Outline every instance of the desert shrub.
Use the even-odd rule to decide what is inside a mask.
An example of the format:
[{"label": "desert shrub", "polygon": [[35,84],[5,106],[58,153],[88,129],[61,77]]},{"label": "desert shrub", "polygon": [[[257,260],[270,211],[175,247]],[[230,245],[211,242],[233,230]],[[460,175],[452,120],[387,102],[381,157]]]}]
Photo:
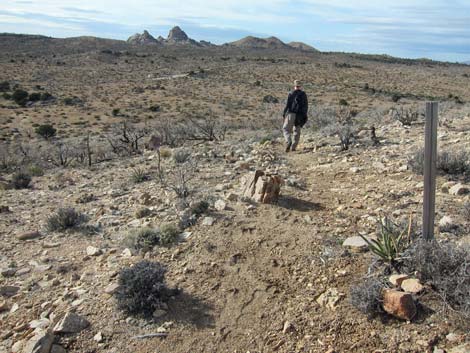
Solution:
[{"label": "desert shrub", "polygon": [[19,89],[17,89],[13,92],[12,97],[12,98],[15,102],[16,103],[21,106],[25,106],[28,100],[28,97],[29,95],[27,91]]},{"label": "desert shrub", "polygon": [[129,248],[139,251],[146,252],[151,250],[155,246],[160,245],[160,235],[159,230],[147,227],[143,227],[130,231],[127,235],[124,240],[124,245]]},{"label": "desert shrub", "polygon": [[174,151],[173,155],[173,159],[175,163],[179,164],[183,164],[189,160],[191,156],[191,154],[189,150],[183,149],[178,149]]},{"label": "desert shrub", "polygon": [[117,116],[120,114],[120,109],[118,108],[114,108],[112,111],[112,115],[116,117]]},{"label": "desert shrub", "polygon": [[350,104],[346,101],[348,100],[342,99],[339,100],[339,105],[342,106],[347,106]]},{"label": "desert shrub", "polygon": [[209,203],[207,201],[203,200],[201,201],[199,201],[193,204],[190,209],[191,210],[191,214],[196,216],[198,217],[204,214],[208,211],[209,207]]},{"label": "desert shrub", "polygon": [[153,105],[149,107],[149,110],[153,112],[159,112],[161,108],[160,105]]},{"label": "desert shrub", "polygon": [[46,101],[52,98],[53,97],[50,93],[46,92],[42,92],[44,93],[41,93],[40,98],[41,101]]},{"label": "desert shrub", "polygon": [[267,95],[263,97],[263,102],[266,103],[270,103],[275,104],[279,103],[279,99],[271,95]]},{"label": "desert shrub", "polygon": [[36,102],[40,100],[41,98],[41,94],[36,92],[34,92],[29,94],[28,100],[32,102]]},{"label": "desert shrub", "polygon": [[463,206],[462,210],[462,214],[467,222],[470,222],[470,202],[466,202]]},{"label": "desert shrub", "polygon": [[31,175],[36,177],[43,176],[44,174],[44,170],[39,166],[36,165],[32,165],[28,167],[28,171]]},{"label": "desert shrub", "polygon": [[[468,152],[464,151],[456,152],[444,151],[439,153],[438,154],[436,164],[437,171],[443,174],[454,175],[470,175],[470,156]],[[408,161],[408,165],[412,171],[419,175],[423,175],[424,171],[424,149],[421,149],[411,156]]]},{"label": "desert shrub", "polygon": [[400,110],[396,109],[393,109],[393,117],[397,120],[404,126],[411,126],[414,122],[418,121],[419,115],[420,117],[420,113],[418,110],[410,108],[406,109],[402,107]]},{"label": "desert shrub", "polygon": [[179,229],[176,225],[169,223],[165,224],[162,224],[159,229],[160,235],[160,245],[168,245],[172,244],[176,242],[180,233]]},{"label": "desert shrub", "polygon": [[166,270],[160,263],[145,261],[141,261],[131,267],[124,268],[120,271],[118,282],[121,288],[115,294],[117,301],[118,308],[128,314],[147,317],[151,317],[154,311],[159,308],[174,294],[174,290],[169,289],[164,283],[164,279]]},{"label": "desert shrub", "polygon": [[152,214],[152,211],[148,208],[141,208],[137,210],[135,216],[136,214],[136,218],[140,219],[141,218],[147,217]]},{"label": "desert shrub", "polygon": [[423,282],[430,282],[433,288],[447,305],[465,317],[470,319],[470,250],[459,246],[453,243],[441,244],[435,241],[426,241],[422,240],[415,243],[405,254],[404,259],[404,266],[408,272],[417,272],[419,279]]},{"label": "desert shrub", "polygon": [[391,97],[392,101],[396,103],[397,102],[403,97],[402,95],[398,93],[393,93]]},{"label": "desert shrub", "polygon": [[3,81],[1,82],[0,83],[0,92],[6,92],[10,90],[10,83],[7,81]]},{"label": "desert shrub", "polygon": [[32,179],[31,175],[25,172],[18,172],[13,175],[12,180],[12,184],[15,189],[24,189],[29,187]]},{"label": "desert shrub", "polygon": [[57,130],[50,124],[44,124],[39,126],[35,129],[35,131],[36,133],[46,139],[46,140],[56,135]]},{"label": "desert shrub", "polygon": [[12,95],[6,92],[2,94],[2,96],[5,100],[9,100],[12,99]]},{"label": "desert shrub", "polygon": [[141,183],[150,180],[150,177],[144,169],[140,168],[135,168],[132,170],[131,179],[134,183]]},{"label": "desert shrub", "polygon": [[352,286],[350,289],[350,303],[357,309],[363,313],[371,317],[377,314],[382,312],[381,306],[382,296],[382,292],[384,288],[384,284],[380,280],[376,278],[366,278],[365,280]]},{"label": "desert shrub", "polygon": [[163,158],[168,158],[172,156],[172,153],[170,149],[161,148],[159,149],[160,157]]},{"label": "desert shrub", "polygon": [[64,231],[68,229],[76,228],[86,221],[86,216],[72,208],[59,208],[57,212],[49,217],[46,222],[46,227],[50,232],[57,231]]}]

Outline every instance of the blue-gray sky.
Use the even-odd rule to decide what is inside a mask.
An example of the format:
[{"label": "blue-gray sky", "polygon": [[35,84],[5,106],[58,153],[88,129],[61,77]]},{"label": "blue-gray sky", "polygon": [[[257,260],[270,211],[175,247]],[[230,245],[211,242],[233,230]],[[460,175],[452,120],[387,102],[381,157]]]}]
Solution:
[{"label": "blue-gray sky", "polygon": [[0,32],[29,33],[60,37],[88,35],[126,40],[131,34],[147,29],[155,36],[161,35],[165,37],[172,26],[180,25],[190,37],[199,40],[203,39],[219,44],[239,39],[247,35],[264,36],[274,35],[285,41],[303,41],[323,51],[341,51],[383,54],[415,58],[426,57],[438,60],[455,61],[470,61],[470,0],[346,0],[226,0],[220,1],[210,0],[159,1],[155,0],[1,0],[0,11]]}]

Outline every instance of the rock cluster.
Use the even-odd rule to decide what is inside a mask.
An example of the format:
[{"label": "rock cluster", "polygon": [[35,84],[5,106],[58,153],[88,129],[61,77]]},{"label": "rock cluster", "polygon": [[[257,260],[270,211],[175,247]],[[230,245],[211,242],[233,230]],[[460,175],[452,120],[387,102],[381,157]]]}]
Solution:
[{"label": "rock cluster", "polygon": [[279,198],[281,187],[283,184],[283,180],[280,176],[276,175],[266,174],[265,172],[258,170],[258,171],[250,173],[242,178],[241,183],[242,191],[242,195],[251,199],[257,202],[266,203],[272,203],[276,202]]}]

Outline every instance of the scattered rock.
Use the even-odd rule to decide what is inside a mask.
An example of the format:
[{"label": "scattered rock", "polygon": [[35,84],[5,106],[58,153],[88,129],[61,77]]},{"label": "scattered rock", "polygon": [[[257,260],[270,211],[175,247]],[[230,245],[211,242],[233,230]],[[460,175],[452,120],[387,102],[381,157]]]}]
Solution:
[{"label": "scattered rock", "polygon": [[416,306],[414,302],[411,294],[395,290],[388,289],[384,290],[383,301],[383,307],[386,312],[398,318],[405,320],[412,320],[417,312]]},{"label": "scattered rock", "polygon": [[31,232],[21,233],[16,235],[16,238],[20,240],[30,240],[35,239],[41,236],[41,233],[37,231],[33,231],[35,232]]},{"label": "scattered rock", "polygon": [[344,295],[344,294],[337,292],[339,291],[335,288],[329,288],[326,292],[322,293],[316,300],[317,303],[322,306],[325,306],[333,310],[335,310],[337,304],[341,299]]},{"label": "scattered rock", "polygon": [[447,352],[450,353],[470,353],[470,343],[465,343],[467,344],[463,344],[448,350]]},{"label": "scattered rock", "polygon": [[86,319],[77,314],[72,312],[68,312],[56,325],[54,328],[54,333],[77,333],[88,327],[90,324]]},{"label": "scattered rock", "polygon": [[237,195],[234,193],[229,193],[228,195],[227,193],[226,200],[234,202],[238,200],[238,195]]},{"label": "scattered rock", "polygon": [[348,238],[344,241],[342,245],[345,247],[349,247],[353,250],[360,251],[365,251],[368,249],[368,245],[366,241],[361,237],[359,236],[353,236]]},{"label": "scattered rock", "polygon": [[214,206],[217,211],[222,211],[226,209],[226,202],[222,200],[218,200],[216,201]]},{"label": "scattered rock", "polygon": [[285,334],[291,332],[295,331],[294,330],[294,326],[288,321],[286,321],[283,326],[283,328],[282,332]]},{"label": "scattered rock", "polygon": [[447,181],[449,182],[445,182],[441,187],[441,191],[444,193],[449,193],[450,188],[451,188],[458,183],[454,182],[455,181]]},{"label": "scattered rock", "polygon": [[449,216],[444,216],[440,219],[439,224],[439,229],[442,231],[448,231],[457,228],[458,226],[453,219]]},{"label": "scattered rock", "polygon": [[212,217],[205,217],[202,222],[202,225],[207,226],[211,226],[215,223],[215,219]]},{"label": "scattered rock", "polygon": [[399,287],[400,287],[402,282],[407,279],[409,278],[409,276],[405,274],[394,274],[389,277],[389,282],[393,285]]},{"label": "scattered rock", "polygon": [[17,293],[20,289],[20,287],[16,286],[4,285],[6,286],[0,286],[0,295],[6,297],[11,297],[17,294]]},{"label": "scattered rock", "polygon": [[281,177],[277,175],[267,174],[264,172],[259,170],[253,173],[251,173],[241,178],[242,195],[250,198],[257,202],[266,203],[273,203],[277,201],[279,197],[280,192],[283,181]]},{"label": "scattered rock", "polygon": [[112,283],[114,284],[109,284],[104,290],[105,293],[111,295],[112,295],[117,292],[120,288],[120,285],[116,283]]},{"label": "scattered rock", "polygon": [[101,332],[102,331],[98,332],[98,333],[94,335],[93,340],[99,343],[103,342],[103,336]]},{"label": "scattered rock", "polygon": [[88,246],[86,249],[86,254],[89,256],[97,256],[102,254],[102,250],[98,248],[92,246]]},{"label": "scattered rock", "polygon": [[5,268],[0,270],[0,274],[4,277],[12,277],[16,274],[17,270],[14,268]]},{"label": "scattered rock", "polygon": [[424,289],[424,287],[419,281],[419,280],[412,278],[408,278],[410,279],[406,279],[402,280],[401,284],[401,288],[406,292],[416,294],[420,292]]},{"label": "scattered rock", "polygon": [[50,353],[54,340],[54,336],[51,332],[47,331],[40,331],[42,330],[36,332],[35,336],[32,337],[25,345],[22,352],[25,353]]},{"label": "scattered rock", "polygon": [[458,195],[464,195],[469,193],[470,191],[470,189],[466,186],[460,183],[457,184],[449,188],[448,192],[449,194],[457,196]]}]

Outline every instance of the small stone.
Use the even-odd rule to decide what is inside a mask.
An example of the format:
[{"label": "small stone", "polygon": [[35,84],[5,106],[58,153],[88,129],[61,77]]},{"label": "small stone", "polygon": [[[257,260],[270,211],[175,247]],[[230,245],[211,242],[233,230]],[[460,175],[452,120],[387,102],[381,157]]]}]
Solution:
[{"label": "small stone", "polygon": [[77,314],[72,312],[68,312],[56,325],[54,328],[54,333],[76,333],[81,331],[89,326],[90,324],[86,319]]},{"label": "small stone", "polygon": [[105,293],[108,294],[112,295],[117,292],[120,288],[120,285],[116,283],[112,283],[114,284],[109,284],[104,290]]},{"label": "small stone", "polygon": [[4,277],[13,277],[16,273],[17,270],[14,268],[5,268],[0,270],[0,274]]},{"label": "small stone", "polygon": [[445,352],[444,350],[437,347],[434,347],[433,352],[434,353],[445,353]]},{"label": "small stone", "polygon": [[5,285],[7,286],[0,286],[0,295],[6,297],[11,297],[15,295],[21,289],[19,288],[21,287]]},{"label": "small stone", "polygon": [[401,288],[406,292],[416,294],[420,292],[424,289],[424,287],[419,281],[419,280],[412,278],[408,278],[410,279],[404,279],[401,283]]},{"label": "small stone", "polygon": [[383,297],[383,307],[386,312],[398,318],[405,320],[411,320],[416,315],[417,311],[416,307],[411,294],[394,290],[385,290]]},{"label": "small stone", "polygon": [[447,341],[452,342],[456,342],[460,340],[461,338],[462,337],[454,333],[450,333],[446,335],[446,337]]},{"label": "small stone", "polygon": [[228,195],[227,193],[226,200],[234,202],[238,200],[238,195],[234,193],[229,193]]},{"label": "small stone", "polygon": [[319,305],[327,307],[333,310],[335,310],[337,304],[341,299],[344,295],[344,294],[337,292],[339,291],[335,288],[329,288],[329,289],[320,295],[316,300],[316,301]]},{"label": "small stone", "polygon": [[121,254],[124,257],[131,257],[133,256],[132,251],[128,248],[127,248],[123,250]]},{"label": "small stone", "polygon": [[216,201],[214,206],[217,211],[224,211],[226,209],[226,205],[225,201],[221,200],[218,200]]},{"label": "small stone", "polygon": [[11,308],[10,311],[10,313],[14,313],[19,309],[19,305],[18,303],[14,303]]},{"label": "small stone", "polygon": [[441,231],[453,229],[457,227],[457,225],[454,221],[450,216],[444,216],[440,219],[439,223],[439,227]]},{"label": "small stone", "polygon": [[86,249],[86,254],[89,256],[97,256],[102,254],[102,250],[98,248],[92,246],[88,246]]},{"label": "small stone", "polygon": [[402,282],[407,279],[409,278],[409,276],[405,274],[394,274],[389,277],[389,282],[393,285],[399,287],[400,287]]},{"label": "small stone", "polygon": [[99,333],[95,334],[93,338],[94,340],[95,341],[99,343],[101,343],[103,340],[103,336],[101,332],[97,332]]},{"label": "small stone", "polygon": [[358,236],[353,236],[348,238],[343,242],[343,246],[346,247],[352,248],[353,250],[360,251],[364,251],[368,249],[368,245],[367,243],[362,237]]},{"label": "small stone", "polygon": [[202,225],[207,226],[211,226],[215,223],[215,219],[212,217],[205,217],[202,222]]},{"label": "small stone", "polygon": [[294,331],[294,326],[288,321],[287,320],[284,324],[282,332],[285,334],[290,332]]},{"label": "small stone", "polygon": [[20,240],[30,240],[35,239],[41,236],[41,235],[42,234],[37,231],[33,231],[35,232],[31,232],[21,233],[16,235],[16,238]]},{"label": "small stone", "polygon": [[54,340],[54,336],[51,332],[39,330],[25,345],[22,351],[24,353],[50,353]]},{"label": "small stone", "polygon": [[455,195],[455,196],[468,194],[470,191],[470,189],[466,186],[460,183],[459,183],[455,185],[451,187],[450,187],[448,191],[450,195]]},{"label": "small stone", "polygon": [[51,349],[50,352],[51,353],[65,353],[67,352],[65,348],[64,347],[60,345],[54,344]]},{"label": "small stone", "polygon": [[50,320],[45,318],[42,318],[44,319],[34,320],[29,323],[29,327],[35,329],[37,328],[42,329],[46,329],[50,324]]}]

